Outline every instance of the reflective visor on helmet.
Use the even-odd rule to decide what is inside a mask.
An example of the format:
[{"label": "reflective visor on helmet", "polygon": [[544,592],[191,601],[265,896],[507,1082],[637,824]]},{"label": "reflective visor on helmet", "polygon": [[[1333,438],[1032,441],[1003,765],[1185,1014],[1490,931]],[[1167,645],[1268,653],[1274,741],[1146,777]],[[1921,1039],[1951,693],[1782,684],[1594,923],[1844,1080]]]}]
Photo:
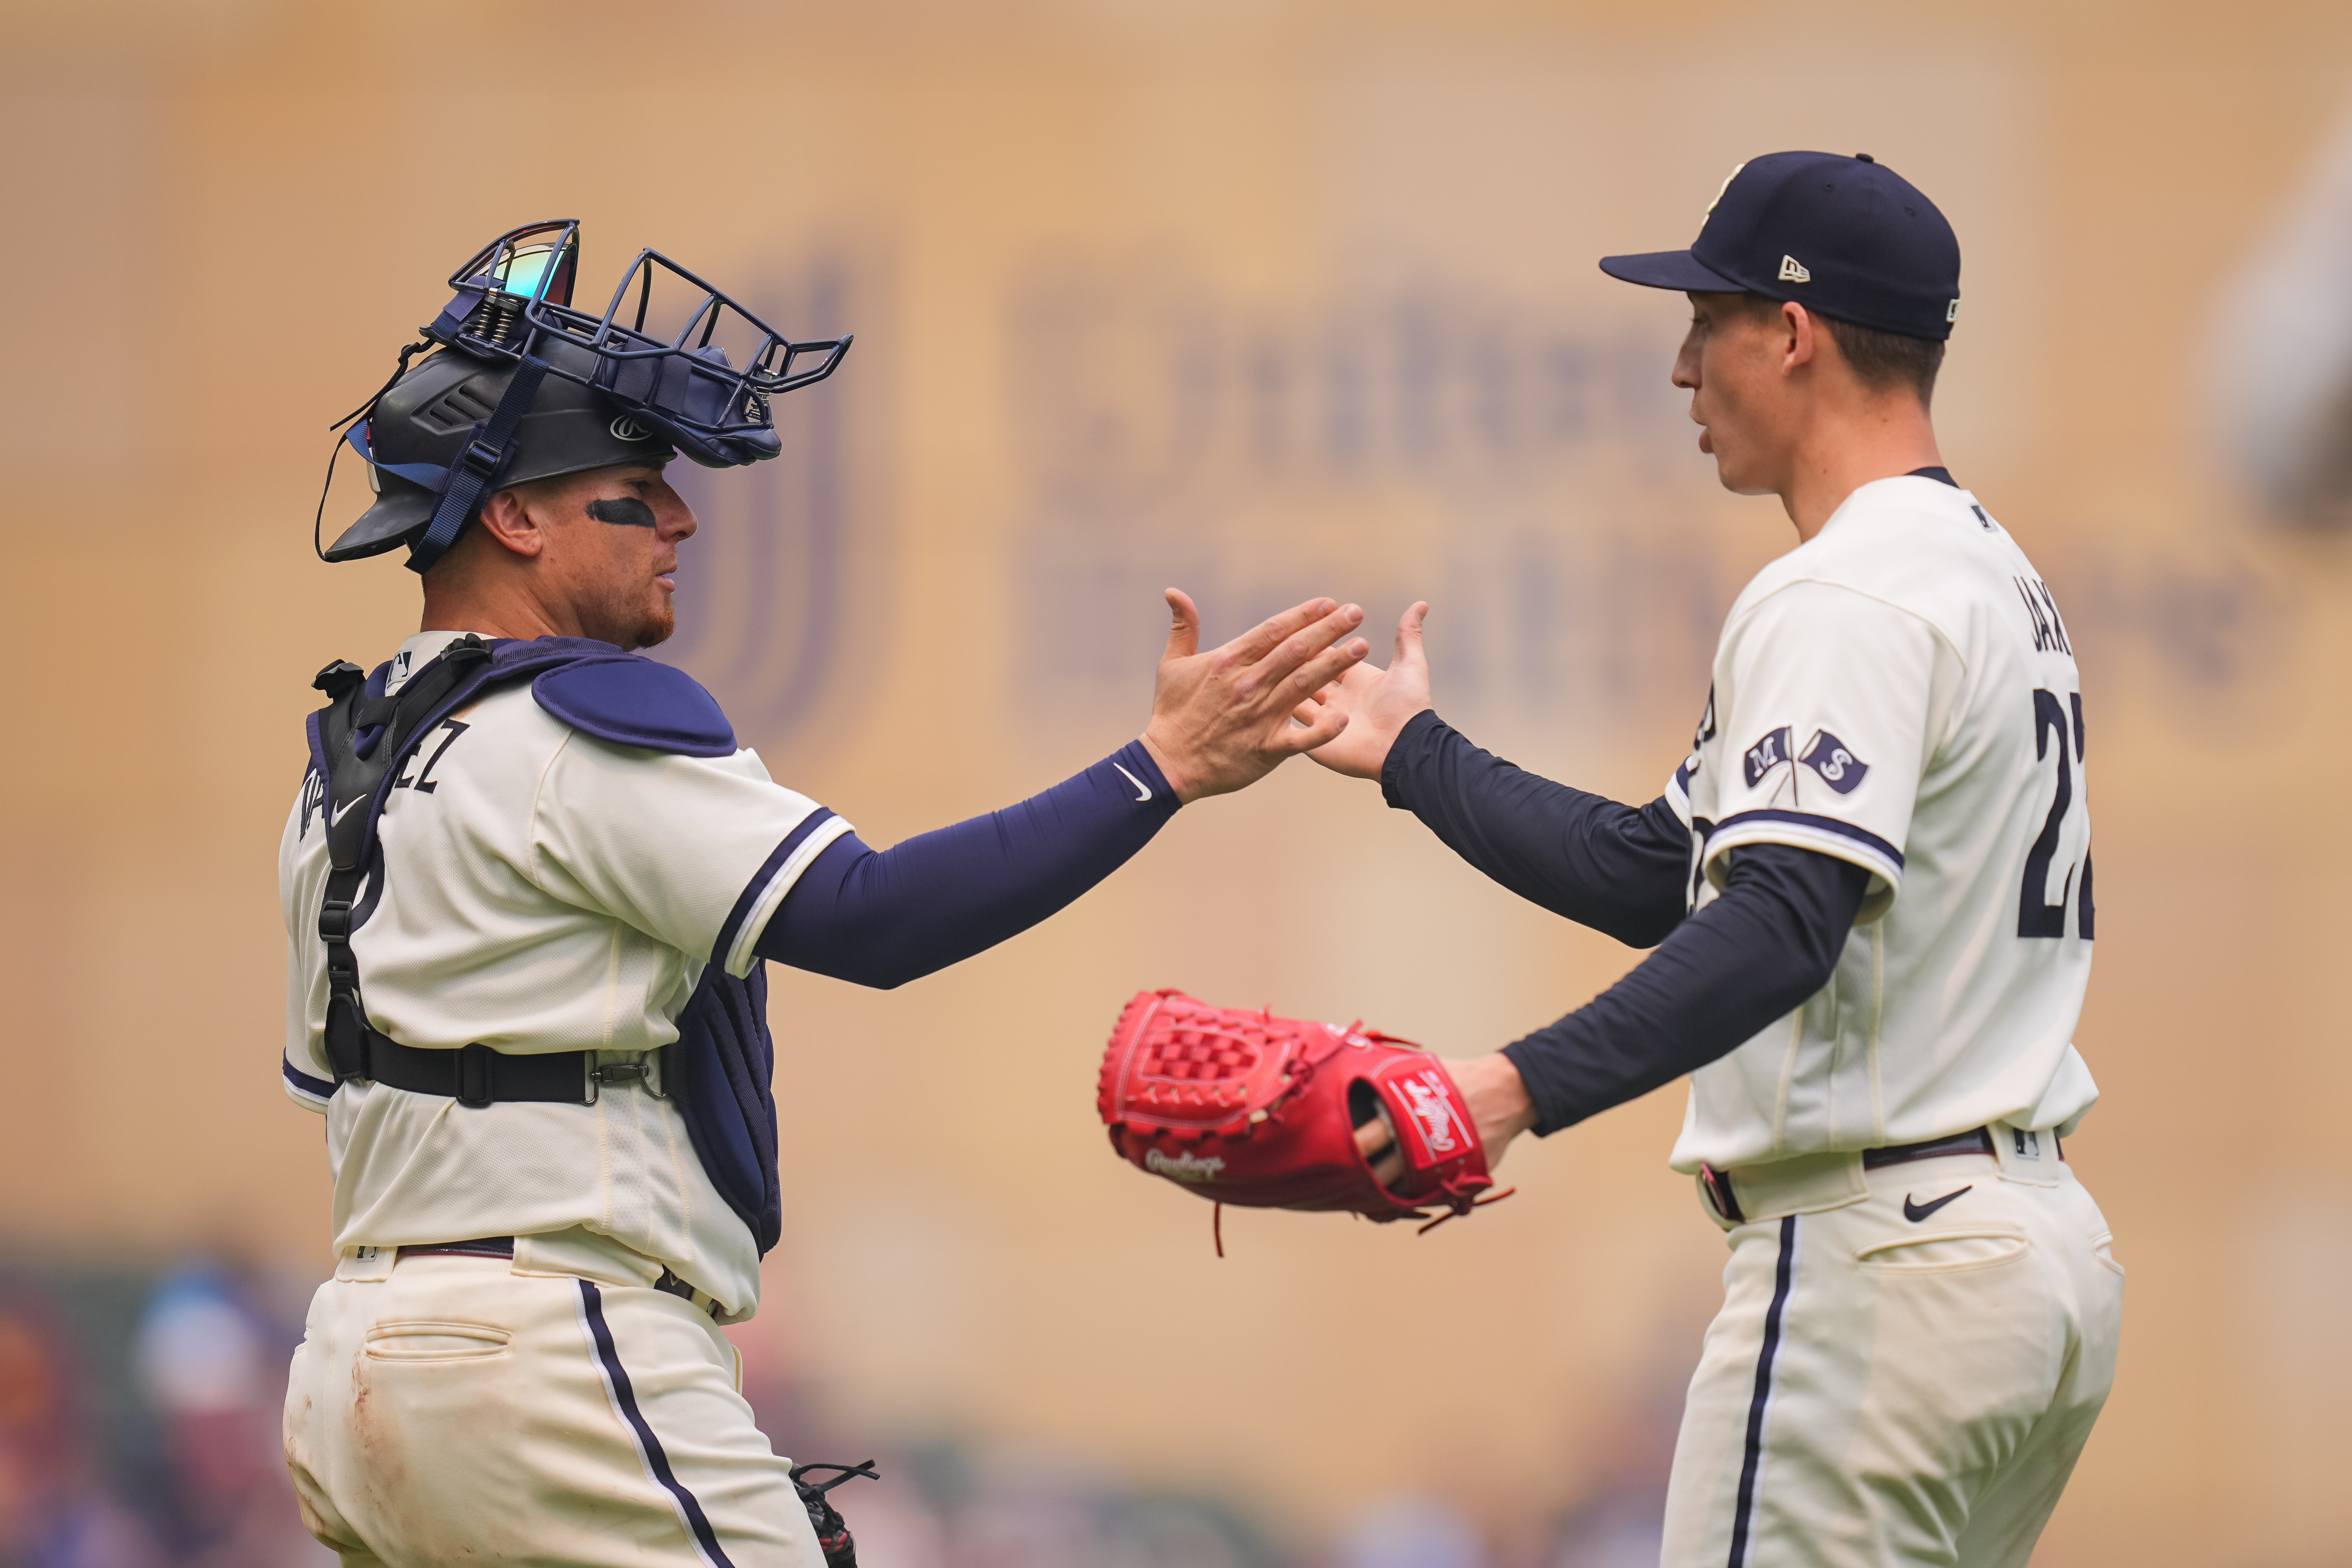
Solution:
[{"label": "reflective visor on helmet", "polygon": [[523,242],[509,235],[501,242],[503,251],[486,271],[502,292],[535,300],[544,298],[559,305],[570,304],[578,258],[576,225],[565,224],[560,237],[543,241]]}]

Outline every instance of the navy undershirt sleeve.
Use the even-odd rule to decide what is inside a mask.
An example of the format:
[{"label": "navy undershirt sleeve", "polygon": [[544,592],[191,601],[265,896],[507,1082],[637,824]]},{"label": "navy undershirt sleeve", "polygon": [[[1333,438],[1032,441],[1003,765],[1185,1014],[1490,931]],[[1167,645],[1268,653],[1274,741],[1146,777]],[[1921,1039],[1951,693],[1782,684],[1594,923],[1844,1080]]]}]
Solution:
[{"label": "navy undershirt sleeve", "polygon": [[1633,1099],[1724,1056],[1807,1001],[1829,982],[1866,890],[1870,873],[1852,863],[1794,846],[1759,843],[1733,850],[1722,894],[1677,926],[1639,966],[1583,1007],[1505,1047],[1538,1106],[1537,1133],[1549,1134]]},{"label": "navy undershirt sleeve", "polygon": [[1544,908],[1636,947],[1654,947],[1685,918],[1692,839],[1690,830],[1663,797],[1639,809],[1551,782],[1479,749],[1426,710],[1406,723],[1390,750],[1380,781],[1390,805],[1411,810],[1457,854],[1501,885]]},{"label": "navy undershirt sleeve", "polygon": [[864,985],[891,988],[971,956],[1043,921],[1074,900],[1141,849],[1181,804],[1139,741],[1059,784],[1011,807],[913,837],[879,853],[846,833],[825,847],[794,882],[754,944],[760,957]]}]

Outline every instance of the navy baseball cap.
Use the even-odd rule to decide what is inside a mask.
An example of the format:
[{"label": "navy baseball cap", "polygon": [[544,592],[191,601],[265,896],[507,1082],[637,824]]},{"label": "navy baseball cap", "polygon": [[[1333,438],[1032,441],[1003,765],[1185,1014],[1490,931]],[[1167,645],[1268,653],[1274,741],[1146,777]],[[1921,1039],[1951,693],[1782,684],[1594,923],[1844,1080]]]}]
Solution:
[{"label": "navy baseball cap", "polygon": [[1824,316],[1887,332],[1938,342],[1948,338],[1958,310],[1959,252],[1955,233],[1940,211],[1916,187],[1864,153],[1853,157],[1809,152],[1782,152],[1750,160],[1735,170],[1710,206],[1699,235],[1688,250],[1605,257],[1599,264],[1607,274],[1640,285],[1685,291],[1748,291],[1802,304]]}]

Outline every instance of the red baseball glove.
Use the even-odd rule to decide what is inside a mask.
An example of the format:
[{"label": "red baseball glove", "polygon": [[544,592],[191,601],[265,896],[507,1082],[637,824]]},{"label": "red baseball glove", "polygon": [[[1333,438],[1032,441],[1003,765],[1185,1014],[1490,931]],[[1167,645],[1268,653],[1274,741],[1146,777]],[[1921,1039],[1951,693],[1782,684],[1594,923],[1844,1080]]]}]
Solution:
[{"label": "red baseball glove", "polygon": [[[1127,1005],[1111,1037],[1099,1076],[1097,1107],[1117,1152],[1139,1167],[1222,1204],[1306,1210],[1348,1210],[1378,1221],[1426,1218],[1423,1230],[1507,1194],[1479,1196],[1493,1185],[1477,1131],[1460,1094],[1438,1057],[1375,1032],[1209,1005],[1174,990],[1140,993]],[[1381,1120],[1402,1157],[1400,1173],[1383,1185],[1365,1156],[1359,1128]]]}]

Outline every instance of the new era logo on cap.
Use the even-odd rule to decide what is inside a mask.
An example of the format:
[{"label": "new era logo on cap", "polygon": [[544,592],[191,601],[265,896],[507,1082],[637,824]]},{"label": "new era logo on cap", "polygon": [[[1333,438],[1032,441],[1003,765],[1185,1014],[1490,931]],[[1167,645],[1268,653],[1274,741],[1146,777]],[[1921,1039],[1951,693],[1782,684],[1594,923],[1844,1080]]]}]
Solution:
[{"label": "new era logo on cap", "polygon": [[1850,157],[1813,152],[1783,152],[1751,159],[1738,167],[1718,194],[1689,249],[1604,257],[1602,270],[1633,283],[1694,293],[1746,292],[1780,300],[1800,300],[1810,311],[1878,331],[1937,342],[1948,337],[1956,321],[1959,279],[1959,248],[1949,225],[1922,192],[1864,153]]}]

